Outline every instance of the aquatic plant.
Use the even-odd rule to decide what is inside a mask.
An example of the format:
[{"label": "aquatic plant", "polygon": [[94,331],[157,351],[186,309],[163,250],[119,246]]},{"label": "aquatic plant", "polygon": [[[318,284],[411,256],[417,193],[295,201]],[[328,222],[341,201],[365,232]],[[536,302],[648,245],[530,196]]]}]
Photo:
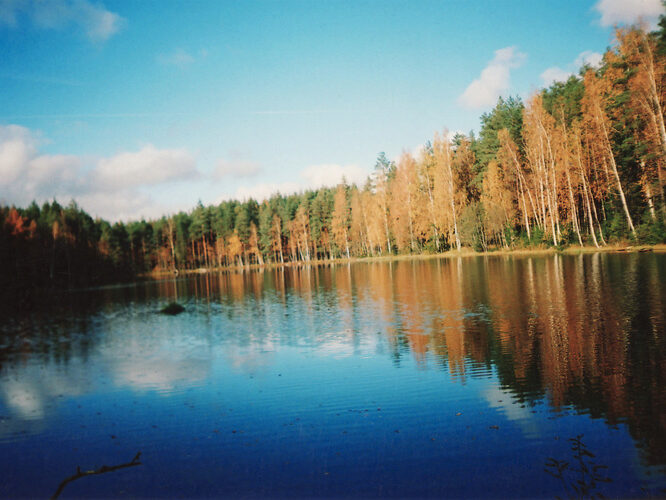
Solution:
[{"label": "aquatic plant", "polygon": [[544,471],[561,481],[568,498],[605,498],[600,492],[595,491],[599,483],[608,483],[613,481],[604,474],[608,466],[596,464],[594,460],[595,456],[582,441],[583,433],[569,440],[573,457],[573,463],[564,460],[560,460],[550,457],[546,460]]}]

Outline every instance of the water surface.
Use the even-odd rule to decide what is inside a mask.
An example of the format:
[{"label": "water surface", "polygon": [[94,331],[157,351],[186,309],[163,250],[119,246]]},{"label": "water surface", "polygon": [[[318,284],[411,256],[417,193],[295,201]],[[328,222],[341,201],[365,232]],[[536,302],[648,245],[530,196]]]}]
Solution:
[{"label": "water surface", "polygon": [[[142,464],[69,482],[61,497],[361,496],[566,497],[580,479],[587,492],[626,497],[666,495],[666,254],[593,254],[580,256],[486,257],[380,263],[203,275],[71,293],[60,308],[7,318],[0,330],[0,495],[7,498],[52,496],[61,481],[77,471],[127,463],[140,451]],[[171,317],[157,312],[173,299],[184,305],[187,312]],[[571,449],[578,435],[589,456]],[[590,472],[580,472],[582,459]]]}]

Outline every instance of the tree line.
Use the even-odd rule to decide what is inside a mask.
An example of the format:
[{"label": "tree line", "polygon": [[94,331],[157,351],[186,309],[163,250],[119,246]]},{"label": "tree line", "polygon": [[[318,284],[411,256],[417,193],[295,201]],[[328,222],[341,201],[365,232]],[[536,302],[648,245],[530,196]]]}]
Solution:
[{"label": "tree line", "polygon": [[599,67],[584,66],[577,75],[535,93],[524,103],[519,97],[500,98],[493,110],[482,115],[479,135],[436,133],[418,154],[404,153],[393,162],[380,152],[372,173],[363,186],[341,184],[288,195],[276,194],[264,202],[231,200],[207,207],[200,203],[192,210],[154,220],[112,223],[92,218],[72,201],[66,208],[53,201],[39,206],[33,202],[28,208],[0,207],[0,258],[3,262],[2,285],[11,289],[22,285],[72,287],[92,285],[152,271],[309,262],[340,258],[435,252],[471,247],[479,251],[536,246],[590,245],[600,247],[621,239],[651,244],[666,242],[666,128],[664,123],[666,52],[666,17],[662,17],[659,30],[651,32],[640,26],[617,29],[613,45],[607,50]]}]

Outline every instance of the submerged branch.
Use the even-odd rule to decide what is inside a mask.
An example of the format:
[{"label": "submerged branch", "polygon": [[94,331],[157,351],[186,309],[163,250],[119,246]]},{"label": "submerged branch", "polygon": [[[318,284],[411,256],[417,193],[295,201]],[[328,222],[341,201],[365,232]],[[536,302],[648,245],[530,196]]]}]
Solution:
[{"label": "submerged branch", "polygon": [[99,469],[94,470],[82,471],[77,465],[77,473],[63,480],[54,494],[51,498],[51,500],[57,499],[64,489],[66,485],[71,482],[86,476],[102,474],[124,468],[136,466],[143,464],[140,461],[141,452],[139,451],[130,462],[113,466],[102,465]]}]

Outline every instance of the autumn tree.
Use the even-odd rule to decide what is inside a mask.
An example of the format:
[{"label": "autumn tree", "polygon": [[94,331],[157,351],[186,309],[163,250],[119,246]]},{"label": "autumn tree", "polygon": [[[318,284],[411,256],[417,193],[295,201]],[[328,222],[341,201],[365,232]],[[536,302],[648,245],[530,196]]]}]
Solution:
[{"label": "autumn tree", "polygon": [[389,185],[391,181],[395,176],[395,164],[387,159],[385,153],[381,152],[377,158],[373,175],[375,195],[377,206],[377,214],[383,227],[385,241],[388,253],[392,253],[391,238],[389,227],[389,204],[390,196]]},{"label": "autumn tree", "polygon": [[231,263],[238,259],[238,265],[243,268],[244,264],[243,259],[244,250],[244,246],[238,234],[238,230],[234,230],[234,232],[227,238],[226,253],[229,257]]},{"label": "autumn tree", "polygon": [[458,184],[454,170],[453,161],[453,153],[448,131],[441,135],[435,135],[432,148],[433,152],[435,175],[435,194],[437,199],[437,203],[440,209],[438,218],[441,222],[443,227],[449,227],[457,250],[460,250],[461,246],[460,238],[458,228],[458,219],[460,208],[461,197],[457,187]]},{"label": "autumn tree", "polygon": [[414,193],[417,186],[416,177],[416,162],[411,154],[404,153],[397,162],[395,177],[391,185],[391,195],[389,207],[389,212],[391,216],[391,221],[392,233],[395,238],[398,250],[402,251],[409,249],[414,253],[417,249],[414,224],[415,210]]},{"label": "autumn tree", "polygon": [[[648,144],[647,151],[655,156],[654,169],[658,182],[659,192],[663,205],[666,176],[663,165],[666,161],[666,127],[664,123],[664,117],[666,93],[664,87],[664,81],[666,74],[666,56],[659,53],[656,36],[647,32],[644,25],[616,29],[617,54],[627,66],[628,82],[630,93],[630,101],[635,114],[644,118],[646,124],[642,139]],[[642,158],[643,172],[642,184],[649,204],[653,206],[653,198],[650,175],[645,168],[647,158]]]},{"label": "autumn tree", "polygon": [[636,232],[626,199],[625,190],[623,186],[612,146],[611,136],[613,132],[607,110],[610,89],[609,82],[605,79],[596,75],[593,69],[589,69],[584,77],[585,89],[585,94],[582,100],[583,112],[583,119],[591,135],[598,138],[598,147],[597,152],[598,158],[604,165],[608,164],[613,177],[627,222],[629,228],[635,238]]},{"label": "autumn tree", "polygon": [[482,194],[481,198],[485,211],[485,226],[491,238],[497,241],[505,247],[509,248],[509,242],[506,237],[504,230],[515,221],[515,191],[506,170],[500,164],[495,161],[491,161],[488,165],[486,173],[484,177]]},{"label": "autumn tree", "polygon": [[[555,121],[553,117],[546,112],[542,104],[542,98],[541,94],[535,94],[530,100],[524,110],[523,133],[525,148],[525,154],[533,175],[533,182],[541,219],[541,226],[550,229],[553,245],[557,245],[561,236],[561,232],[559,216],[559,197],[557,168],[554,150],[554,143],[556,139]],[[529,222],[523,193],[521,193],[525,221],[529,235]],[[516,162],[516,170],[519,188],[522,188],[522,180],[524,176]],[[515,153],[511,152],[511,156],[515,157]]]},{"label": "autumn tree", "polygon": [[351,220],[351,213],[347,197],[347,187],[342,183],[337,186],[334,197],[334,205],[331,223],[331,229],[334,240],[338,248],[345,251],[347,258],[350,259],[349,242],[349,229]]}]

